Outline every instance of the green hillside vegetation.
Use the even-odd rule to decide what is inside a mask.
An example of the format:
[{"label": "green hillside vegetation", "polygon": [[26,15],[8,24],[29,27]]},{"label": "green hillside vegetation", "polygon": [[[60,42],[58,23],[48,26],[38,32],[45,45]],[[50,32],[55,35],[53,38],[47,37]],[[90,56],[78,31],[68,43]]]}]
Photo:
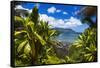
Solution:
[{"label": "green hillside vegetation", "polygon": [[56,52],[55,47],[59,45],[57,44],[60,44],[60,42],[52,40],[51,41],[51,37],[53,37],[59,35],[59,32],[55,31],[57,30],[51,29],[50,28],[51,25],[47,24],[49,23],[41,20],[39,20],[39,16],[38,9],[37,7],[34,7],[32,11],[32,13],[31,13],[25,18],[24,18],[20,16],[14,16],[14,21],[15,19],[14,25],[15,23],[14,30],[15,30],[14,33],[15,50],[15,66],[21,66],[38,65],[53,64],[70,63],[87,62],[97,61],[97,39],[96,35],[97,37],[97,33],[96,30],[97,32],[96,22],[95,24],[91,24],[89,20],[87,20],[91,18],[85,19],[84,20],[84,21],[88,21],[90,25],[90,28],[86,29],[71,46],[70,44],[70,47],[66,48],[68,50],[69,54],[62,57],[62,54],[60,57]]}]

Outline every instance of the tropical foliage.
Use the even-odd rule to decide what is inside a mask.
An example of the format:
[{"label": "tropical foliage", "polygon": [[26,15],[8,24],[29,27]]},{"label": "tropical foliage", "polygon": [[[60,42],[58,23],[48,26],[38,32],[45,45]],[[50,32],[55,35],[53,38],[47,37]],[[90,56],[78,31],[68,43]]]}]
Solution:
[{"label": "tropical foliage", "polygon": [[96,39],[97,41],[96,32],[96,28],[87,28],[89,29],[85,30],[85,32],[81,34],[77,40],[76,40],[74,44],[73,42],[73,44],[70,48],[69,53],[70,51],[69,56],[70,58],[74,60],[74,62],[85,62],[98,61],[96,60],[97,58],[97,46]]},{"label": "tropical foliage", "polygon": [[63,58],[61,54],[61,56],[59,56],[60,54],[59,53],[57,54],[56,48],[60,42],[52,40],[51,38],[58,35],[60,33],[53,29],[50,29],[50,25],[46,22],[41,20],[39,20],[38,8],[36,7],[34,7],[32,11],[32,13],[28,14],[28,16],[24,18],[22,15],[22,17],[20,16],[14,16],[14,22],[15,20],[14,25],[15,23],[14,28],[14,34],[15,50],[15,65],[18,66],[36,65],[51,64],[69,63],[71,63],[86,62],[97,61],[97,32],[96,23],[92,23],[91,25],[90,18],[85,18],[84,21],[88,21],[90,25],[89,25],[90,27],[83,32],[74,43],[67,48],[68,52],[69,52],[68,55],[64,55]]},{"label": "tropical foliage", "polygon": [[[93,22],[91,19],[91,15],[92,16],[96,14],[93,12],[96,12],[96,9],[94,8],[87,8],[86,11],[88,13],[84,13],[86,14],[83,18],[83,20],[82,18],[83,23],[87,23],[89,26],[89,28],[84,31],[78,38],[75,42],[76,43],[73,43],[70,47],[69,52],[69,56],[71,59],[72,60],[74,61],[71,61],[76,63],[77,62],[96,62],[97,60],[97,22]],[[90,11],[90,10],[94,10],[94,11]]]},{"label": "tropical foliage", "polygon": [[[37,7],[35,7],[32,12],[28,17],[24,18],[19,16],[15,16],[15,30],[14,35],[15,37],[14,42],[15,40],[16,58],[16,65],[20,65],[20,63],[23,67],[23,64],[28,65],[33,65],[31,64],[35,65],[42,64],[46,63],[45,64],[51,63],[53,62],[51,60],[55,59],[54,60],[56,61],[52,63],[56,64],[54,63],[58,63],[58,60],[54,54],[51,55],[51,57],[48,55],[52,52],[53,53],[53,51],[50,51],[54,48],[50,47],[54,45],[53,43],[54,42],[50,40],[51,37],[57,35],[57,31],[52,29],[49,29],[49,27],[48,23],[43,21],[39,21],[38,11]],[[46,62],[46,58],[48,59]]]}]

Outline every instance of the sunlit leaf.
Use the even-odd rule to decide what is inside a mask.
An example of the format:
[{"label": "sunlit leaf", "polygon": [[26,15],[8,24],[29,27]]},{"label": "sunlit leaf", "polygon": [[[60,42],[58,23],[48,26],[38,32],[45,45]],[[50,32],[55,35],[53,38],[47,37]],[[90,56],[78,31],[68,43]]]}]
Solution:
[{"label": "sunlit leaf", "polygon": [[46,41],[39,35],[35,32],[34,31],[35,36],[39,39],[42,45],[45,45],[46,43]]},{"label": "sunlit leaf", "polygon": [[23,33],[28,33],[26,31],[22,30],[20,31],[15,31],[15,34],[13,35],[17,36]]},{"label": "sunlit leaf", "polygon": [[15,16],[15,21],[20,21],[18,22],[23,23],[24,21],[24,19],[18,16]]},{"label": "sunlit leaf", "polygon": [[26,40],[24,41],[18,46],[17,51],[18,52],[20,52],[23,48],[24,47],[25,47],[28,41]]}]

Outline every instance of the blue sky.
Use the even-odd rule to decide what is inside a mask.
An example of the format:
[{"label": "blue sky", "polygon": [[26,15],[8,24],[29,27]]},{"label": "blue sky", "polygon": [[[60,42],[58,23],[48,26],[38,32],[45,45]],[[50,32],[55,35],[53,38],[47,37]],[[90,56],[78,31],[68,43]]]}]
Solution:
[{"label": "blue sky", "polygon": [[[65,19],[66,18],[70,18],[70,16],[74,16],[80,18],[77,16],[74,15],[76,14],[72,14],[75,12],[79,10],[80,10],[80,9],[82,6],[69,5],[65,5],[53,4],[48,4],[44,3],[46,4],[43,3],[39,4],[41,3],[23,3],[22,6],[24,8],[31,9],[37,4],[38,4],[39,8],[39,13],[44,14],[48,14],[46,15],[52,16],[59,19],[60,18]],[[65,15],[63,15],[60,13],[51,14],[47,12],[47,9],[52,7],[52,6],[59,10],[63,10],[61,11],[69,13]]]},{"label": "blue sky", "polygon": [[21,9],[25,9],[30,11],[31,13],[33,7],[34,9],[34,6],[37,6],[39,10],[40,20],[47,21],[48,21],[51,26],[52,24],[52,28],[65,28],[72,29],[77,32],[83,32],[86,28],[90,27],[86,24],[83,24],[80,19],[81,17],[78,15],[77,14],[81,9],[83,6],[71,5],[64,5],[60,4],[62,5],[56,4],[52,4],[40,3],[42,4],[38,3],[24,3],[22,4],[17,6],[16,8]]}]

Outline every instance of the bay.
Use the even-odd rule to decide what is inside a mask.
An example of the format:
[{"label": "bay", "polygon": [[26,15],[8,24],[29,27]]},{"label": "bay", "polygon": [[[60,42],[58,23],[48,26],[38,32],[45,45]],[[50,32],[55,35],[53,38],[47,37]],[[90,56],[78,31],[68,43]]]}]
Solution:
[{"label": "bay", "polygon": [[57,28],[53,28],[59,32],[61,33],[59,35],[54,37],[53,39],[59,41],[59,42],[68,43],[73,43],[78,37],[81,33],[75,32],[74,30],[70,29]]}]

